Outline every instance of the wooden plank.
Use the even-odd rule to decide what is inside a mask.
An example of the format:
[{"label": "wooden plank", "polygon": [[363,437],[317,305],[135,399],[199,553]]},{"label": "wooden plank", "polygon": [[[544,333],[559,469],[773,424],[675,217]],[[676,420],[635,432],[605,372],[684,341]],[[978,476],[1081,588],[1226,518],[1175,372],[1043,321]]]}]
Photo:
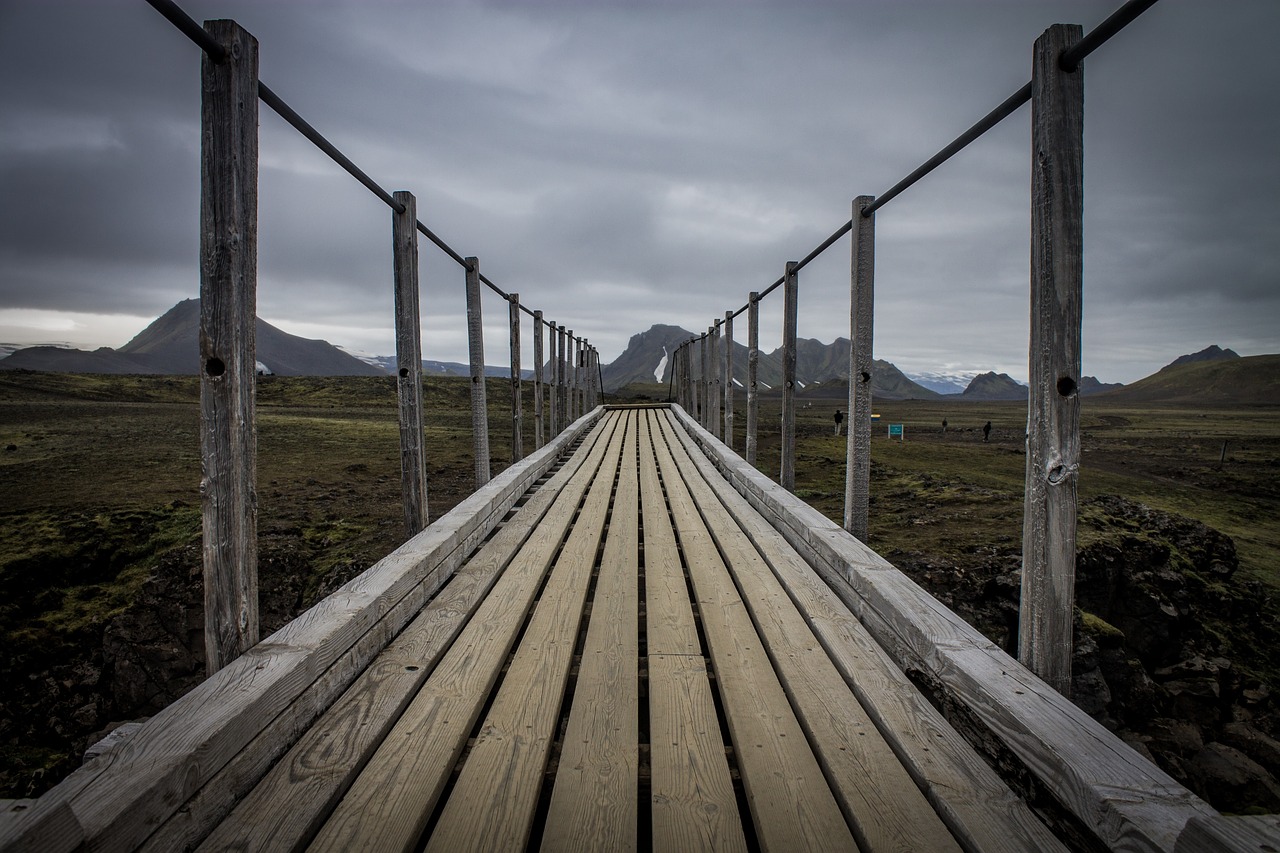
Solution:
[{"label": "wooden plank", "polygon": [[866,541],[868,528],[872,394],[874,314],[874,254],[875,250],[874,213],[864,217],[861,211],[875,200],[873,196],[858,196],[853,203],[852,220],[854,224],[851,249],[850,334],[849,390],[847,407],[846,472],[844,515],[844,528],[860,540]]},{"label": "wooden plank", "polygon": [[[308,692],[320,674],[353,649],[370,630],[385,631],[383,644],[411,618],[417,608],[399,608],[406,595],[431,593],[484,537],[534,480],[547,470],[576,436],[571,432],[499,475],[490,485],[470,496],[427,529],[145,723],[136,734],[56,786],[10,824],[0,827],[0,850],[14,846],[16,838],[38,830],[40,823],[57,820],[58,811],[68,802],[91,844],[129,849],[138,845],[283,713],[292,715],[295,699]],[[382,646],[373,643],[351,662],[352,671],[360,671]],[[392,612],[398,613],[399,624],[382,621]],[[586,419],[574,428],[583,429],[592,422]],[[71,849],[56,845],[45,848],[52,851]],[[347,684],[339,682],[333,688],[340,692]]]},{"label": "wooden plank", "polygon": [[1023,560],[1019,628],[1019,660],[1063,695],[1070,697],[1074,618],[1076,499],[1080,446],[1079,436],[1082,320],[1083,192],[1083,67],[1067,73],[1060,67],[1059,56],[1083,37],[1080,25],[1057,24],[1049,28],[1035,43],[1032,82],[1032,207],[1029,402],[1023,535]]},{"label": "wooden plank", "polygon": [[725,566],[664,442],[655,442],[656,456],[697,601],[755,830],[763,850],[853,850],[858,848],[768,657]]},{"label": "wooden plank", "polygon": [[1255,816],[1219,816],[1211,819],[1193,818],[1178,838],[1174,853],[1272,853],[1280,849],[1280,815],[1259,815]]},{"label": "wooden plank", "polygon": [[573,486],[573,477],[590,456],[591,444],[587,443],[472,557],[404,632],[394,640],[335,704],[316,722],[208,838],[202,850],[240,849],[250,845],[274,849],[293,848],[308,841],[390,728],[503,571],[556,500]]},{"label": "wooden plank", "polygon": [[226,50],[226,60],[218,63],[202,53],[200,260],[200,371],[204,596],[206,673],[212,675],[259,641],[257,562],[256,437],[255,429],[258,139],[258,42],[233,21],[208,21],[205,29]]},{"label": "wooden plank", "polygon": [[[428,841],[426,851],[509,850],[522,848],[527,842],[541,788],[542,776],[555,732],[587,591],[606,522],[625,426],[620,413],[611,413],[609,421],[616,426],[606,459],[564,545],[488,713]],[[476,804],[487,804],[483,821],[476,822]]]},{"label": "wooden plank", "polygon": [[[1011,853],[1066,850],[1027,806],[922,695],[833,592],[776,529],[741,496],[721,481],[717,496],[764,557],[857,698],[945,823],[966,850]],[[677,432],[698,472],[711,484],[720,479],[709,459],[699,452],[687,433]]]},{"label": "wooden plank", "polygon": [[868,851],[910,850],[959,851],[958,846],[854,695],[767,564],[700,474],[675,435],[675,427],[664,419],[663,432],[692,497],[729,568],[785,690],[861,849]]},{"label": "wooden plank", "polygon": [[623,413],[628,426],[580,667],[551,797],[542,846],[543,851],[635,850],[637,842],[638,724],[639,509],[636,425],[640,412]]},{"label": "wooden plank", "polygon": [[640,431],[640,478],[644,524],[646,612],[650,741],[652,842],[654,850],[746,850],[746,845],[717,716],[672,526],[658,478],[650,431],[655,421],[653,412],[645,412]]},{"label": "wooden plank", "polygon": [[[313,850],[411,849],[417,842],[518,633],[526,613],[562,542],[585,489],[609,451],[599,438],[573,489],[558,501],[511,564],[397,722],[311,844]],[[602,423],[606,435],[613,425]]]},{"label": "wooden plank", "polygon": [[481,287],[478,259],[474,257],[467,257],[466,264],[465,284],[471,393],[470,397],[475,480],[477,489],[484,486],[491,477],[486,381],[485,374]]},{"label": "wooden plank", "polygon": [[915,671],[982,723],[992,739],[1024,763],[1034,778],[1084,826],[1094,829],[1103,844],[1114,850],[1171,850],[1179,832],[1191,817],[1217,815],[1216,811],[1134,751],[1018,663],[869,548],[727,450],[680,409],[672,413],[734,487],[781,532],[857,617],[901,669]]},{"label": "wooden plank", "polygon": [[397,191],[393,197],[404,207],[401,213],[393,212],[393,252],[397,373],[397,388],[401,458],[403,507],[407,536],[412,537],[428,524],[428,497],[423,442],[423,423],[421,335],[416,199],[411,192]]}]

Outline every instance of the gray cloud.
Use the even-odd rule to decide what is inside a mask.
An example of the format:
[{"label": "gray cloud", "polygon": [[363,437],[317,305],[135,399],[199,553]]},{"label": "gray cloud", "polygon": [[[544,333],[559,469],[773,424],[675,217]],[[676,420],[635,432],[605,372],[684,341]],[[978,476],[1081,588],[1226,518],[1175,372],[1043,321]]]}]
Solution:
[{"label": "gray cloud", "polygon": [[[1027,80],[1033,38],[1055,20],[1097,25],[1119,1],[697,4],[296,2],[275,4],[189,0],[192,17],[233,17],[260,39],[262,78],[385,187],[415,192],[422,220],[464,254],[477,254],[488,277],[595,342],[609,361],[634,333],[660,321],[699,330],[765,287],[848,218],[853,195],[881,193]],[[1280,205],[1280,76],[1269,39],[1280,19],[1274,2],[1164,0],[1086,62],[1086,370],[1108,380],[1135,380],[1182,353],[1216,342],[1247,353],[1278,351]],[[142,2],[18,2],[0,6],[0,307],[154,315],[197,290],[199,51]],[[876,353],[912,370],[954,366],[1025,374],[1029,216],[1028,109],[1024,109],[878,214]],[[390,216],[383,205],[263,107],[259,311],[269,319],[352,346],[390,352]],[[461,269],[425,240],[421,241],[428,357],[463,361]],[[801,335],[826,340],[847,334],[848,244],[842,241],[802,273]],[[484,311],[500,346],[505,306],[487,296]],[[765,304],[763,335],[775,335],[782,305]]]}]

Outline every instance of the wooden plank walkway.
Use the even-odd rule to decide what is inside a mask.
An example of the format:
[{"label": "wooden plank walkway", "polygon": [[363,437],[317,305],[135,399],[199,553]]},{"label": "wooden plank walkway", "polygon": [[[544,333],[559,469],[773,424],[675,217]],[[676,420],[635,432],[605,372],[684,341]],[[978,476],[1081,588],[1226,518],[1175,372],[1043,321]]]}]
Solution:
[{"label": "wooden plank walkway", "polygon": [[273,636],[35,804],[30,815],[0,825],[0,849],[287,850],[675,850],[1050,851],[1067,849],[912,683],[793,540],[732,487],[701,447],[707,442],[677,409],[649,408],[594,412],[317,608]]}]

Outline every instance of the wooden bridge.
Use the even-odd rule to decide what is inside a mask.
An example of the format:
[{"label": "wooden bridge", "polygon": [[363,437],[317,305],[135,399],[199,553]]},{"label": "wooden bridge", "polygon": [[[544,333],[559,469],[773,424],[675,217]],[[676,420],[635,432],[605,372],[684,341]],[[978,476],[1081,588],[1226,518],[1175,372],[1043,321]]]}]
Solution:
[{"label": "wooden bridge", "polygon": [[265,640],[38,800],[11,806],[0,825],[3,850],[793,850],[948,851],[1265,849],[1276,818],[1224,818],[1131,750],[847,533],[753,470],[677,407],[595,410],[323,602]]}]

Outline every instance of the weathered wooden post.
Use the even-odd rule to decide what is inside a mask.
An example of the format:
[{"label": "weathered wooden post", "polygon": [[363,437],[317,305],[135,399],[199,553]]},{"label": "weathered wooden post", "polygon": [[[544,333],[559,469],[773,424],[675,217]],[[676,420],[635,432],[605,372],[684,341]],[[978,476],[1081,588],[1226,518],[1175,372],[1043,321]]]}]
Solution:
[{"label": "weathered wooden post", "polygon": [[556,392],[558,397],[559,419],[557,424],[556,433],[562,432],[571,421],[567,406],[566,335],[566,327],[562,324],[558,326],[557,349],[557,383]]},{"label": "weathered wooden post", "polygon": [[523,459],[523,437],[522,433],[523,417],[521,370],[520,306],[518,293],[508,294],[509,307],[511,386],[512,439],[511,460],[513,465]]},{"label": "weathered wooden post", "polygon": [[874,201],[874,196],[859,196],[852,204],[853,223],[851,257],[849,390],[847,409],[846,470],[844,526],[849,533],[865,542],[868,534],[874,315],[874,214],[863,216],[863,209]]},{"label": "weathered wooden post", "polygon": [[487,404],[481,304],[480,275],[477,257],[469,257],[464,260],[467,266],[466,277],[466,296],[471,387],[472,422],[476,488],[484,486],[490,480],[490,461],[487,410]]},{"label": "weathered wooden post", "polygon": [[548,430],[547,439],[555,438],[559,431],[558,425],[559,419],[559,404],[557,392],[558,375],[557,366],[557,344],[558,336],[556,323],[553,321],[548,323],[548,341],[547,364],[549,374],[547,378],[548,386]]},{"label": "weathered wooden post", "polygon": [[543,382],[544,378],[543,323],[541,310],[534,310],[534,330],[533,347],[534,369],[534,434],[535,449],[539,449],[545,444],[544,431],[544,393]]},{"label": "weathered wooden post", "polygon": [[202,65],[201,233],[200,324],[203,568],[204,578],[206,674],[211,675],[259,641],[257,570],[255,372],[258,149],[258,45],[256,39],[232,20],[205,21],[204,28],[227,52],[220,64],[204,54]]},{"label": "weathered wooden post", "polygon": [[577,340],[574,336],[574,332],[571,328],[566,334],[566,373],[565,396],[566,427],[576,421],[578,414],[576,406],[576,386],[578,378],[577,362],[575,356],[577,345]]},{"label": "weathered wooden post", "polygon": [[747,406],[745,448],[745,461],[754,466],[756,462],[757,450],[757,435],[759,402],[758,393],[759,339],[759,292],[753,291],[749,293],[748,312]]},{"label": "weathered wooden post", "polygon": [[721,320],[716,318],[711,329],[710,351],[711,355],[712,379],[710,405],[710,420],[709,431],[718,438],[722,437],[723,432],[722,423],[722,411],[723,363],[720,352],[721,332]]},{"label": "weathered wooden post", "polygon": [[400,213],[393,212],[394,283],[398,398],[404,516],[407,535],[412,537],[428,525],[428,498],[423,439],[423,415],[419,272],[418,261],[416,199],[411,192],[397,191],[393,196],[403,209]]},{"label": "weathered wooden post", "polygon": [[724,442],[731,450],[733,446],[734,409],[733,350],[733,311],[726,311],[724,322],[724,373],[725,377],[724,396]]},{"label": "weathered wooden post", "polygon": [[795,486],[795,417],[796,371],[797,359],[796,344],[798,313],[798,286],[795,260],[786,263],[784,279],[783,362],[783,393],[780,485],[793,493]]},{"label": "weathered wooden post", "polygon": [[1059,56],[1082,38],[1082,27],[1062,24],[1051,26],[1035,43],[1032,84],[1032,194],[1030,382],[1023,541],[1023,562],[1019,631],[1019,659],[1063,695],[1070,696],[1074,613],[1076,506],[1079,453],[1079,387],[1081,364],[1083,126],[1083,68],[1068,73],[1060,67]]},{"label": "weathered wooden post", "polygon": [[700,397],[701,425],[710,432],[712,425],[710,411],[710,401],[712,394],[712,382],[710,364],[711,336],[713,331],[708,326],[708,331],[701,336],[701,366],[702,384]]}]

